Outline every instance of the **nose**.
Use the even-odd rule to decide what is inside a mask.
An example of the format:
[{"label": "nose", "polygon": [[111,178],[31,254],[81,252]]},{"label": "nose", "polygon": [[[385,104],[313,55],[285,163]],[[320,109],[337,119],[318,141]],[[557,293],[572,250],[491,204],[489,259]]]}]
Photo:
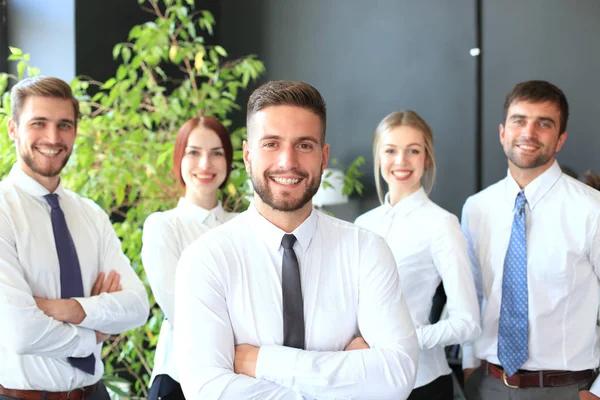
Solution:
[{"label": "nose", "polygon": [[534,137],[536,132],[536,124],[534,121],[530,121],[525,127],[523,131],[524,136],[529,137]]},{"label": "nose", "polygon": [[402,165],[405,155],[404,151],[398,151],[394,159],[394,163],[398,165]]},{"label": "nose", "polygon": [[290,169],[297,167],[297,162],[298,162],[296,150],[295,150],[294,146],[288,145],[290,146],[282,146],[281,150],[278,157],[278,167],[285,170]]},{"label": "nose", "polygon": [[49,142],[53,144],[57,144],[61,141],[58,127],[54,124],[50,123],[46,131],[46,136]]},{"label": "nose", "polygon": [[206,153],[202,153],[199,158],[198,163],[199,167],[205,169],[209,168],[211,164],[210,155]]}]

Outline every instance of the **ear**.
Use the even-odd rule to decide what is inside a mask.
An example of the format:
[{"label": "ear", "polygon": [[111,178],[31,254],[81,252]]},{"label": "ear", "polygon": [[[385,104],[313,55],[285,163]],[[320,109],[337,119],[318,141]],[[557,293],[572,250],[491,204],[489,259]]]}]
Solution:
[{"label": "ear", "polygon": [[250,146],[247,140],[244,140],[243,143],[243,158],[245,166],[246,172],[250,173],[249,172],[250,158],[250,152],[249,148]]},{"label": "ear", "polygon": [[502,145],[504,145],[505,132],[503,124],[499,124],[499,138]]},{"label": "ear", "polygon": [[325,168],[326,168],[328,164],[328,160],[329,156],[330,148],[329,144],[325,144],[323,148],[322,167],[321,172],[322,174]]},{"label": "ear", "polygon": [[555,153],[558,153],[562,148],[566,140],[568,135],[567,131],[566,131],[559,135],[559,136],[556,148]]},{"label": "ear", "polygon": [[16,141],[18,137],[17,130],[17,124],[11,117],[8,122],[8,132],[11,139]]}]

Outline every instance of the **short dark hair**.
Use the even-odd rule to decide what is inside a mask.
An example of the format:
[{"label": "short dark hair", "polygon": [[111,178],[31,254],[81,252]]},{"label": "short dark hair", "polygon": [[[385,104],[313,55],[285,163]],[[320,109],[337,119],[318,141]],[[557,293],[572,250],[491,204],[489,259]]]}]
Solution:
[{"label": "short dark hair", "polygon": [[517,84],[506,97],[504,105],[504,122],[506,120],[509,107],[515,102],[522,101],[528,101],[538,103],[549,101],[553,103],[559,108],[560,114],[560,129],[559,134],[565,133],[569,114],[569,106],[565,95],[561,89],[549,82],[541,80],[531,80],[522,82]]},{"label": "short dark hair", "polygon": [[321,138],[324,145],[326,126],[326,104],[323,98],[317,89],[305,82],[280,80],[268,82],[262,85],[253,92],[249,99],[247,107],[247,126],[250,131],[250,120],[256,113],[270,106],[287,105],[300,107],[313,112],[320,118],[322,125],[322,133]]},{"label": "short dark hair", "polygon": [[182,176],[181,165],[185,152],[190,134],[196,128],[201,127],[215,132],[218,136],[222,144],[227,166],[227,172],[224,180],[219,188],[224,189],[232,169],[233,149],[230,135],[226,127],[219,121],[215,118],[206,116],[201,116],[186,121],[179,130],[175,142],[173,157],[173,172],[178,182],[185,190],[186,186]]},{"label": "short dark hair", "polygon": [[70,100],[73,107],[75,125],[80,117],[79,102],[74,96],[71,88],[68,83],[58,78],[41,76],[23,79],[14,86],[11,90],[11,105],[12,111],[11,118],[18,124],[23,105],[28,97],[36,96],[57,98]]}]

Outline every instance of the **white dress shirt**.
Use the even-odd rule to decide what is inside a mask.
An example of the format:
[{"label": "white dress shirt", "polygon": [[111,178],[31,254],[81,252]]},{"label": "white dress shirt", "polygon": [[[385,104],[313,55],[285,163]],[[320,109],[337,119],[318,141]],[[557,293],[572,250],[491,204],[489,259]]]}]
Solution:
[{"label": "white dress shirt", "polygon": [[[412,322],[401,291],[393,257],[384,240],[371,232],[313,210],[311,214],[293,233],[297,239],[294,247],[299,263],[304,306],[306,351],[283,346],[283,330],[281,273],[283,254],[281,243],[284,232],[269,222],[251,205],[246,212],[208,233],[185,250],[178,267],[176,281],[176,307],[175,344],[180,380],[187,399],[311,399],[354,398],[405,399],[412,389],[416,372],[418,345]],[[233,373],[234,346],[240,344],[260,345],[255,378]],[[343,351],[353,338],[361,334],[372,348],[364,350]]]},{"label": "white dress shirt", "polygon": [[[104,369],[100,355],[102,345],[96,343],[95,331],[116,334],[141,326],[147,320],[149,308],[146,291],[121,249],[121,244],[105,212],[93,202],[63,188],[61,184],[55,191],[75,245],[81,269],[85,298],[76,298],[88,316],[78,325],[60,322],[45,315],[36,305],[33,296],[51,299],[61,299],[60,270],[50,214],[50,208],[43,196],[50,192],[28,175],[15,164],[7,178],[0,183],[0,384],[7,388],[29,390],[66,391],[95,383],[102,377]],[[107,273],[114,269],[120,274],[121,291],[90,297],[92,287],[100,272]],[[67,362],[67,357],[84,357],[95,353],[96,363],[95,374],[91,375],[73,367]]]},{"label": "white dress shirt", "polygon": [[[444,346],[462,343],[476,339],[481,332],[479,324],[479,311],[476,294],[469,265],[466,241],[461,232],[460,225],[457,218],[431,201],[422,188],[391,207],[387,195],[384,204],[358,217],[355,223],[376,233],[384,238],[392,250],[398,269],[401,287],[415,326],[420,347],[419,364],[415,388],[423,386],[433,381],[437,378],[451,373],[444,351]],[[448,318],[431,325],[429,319],[433,296],[441,280],[446,290]]]},{"label": "white dress shirt", "polygon": [[142,260],[155,298],[165,315],[156,349],[151,383],[157,375],[166,374],[175,380],[179,380],[175,363],[173,333],[175,291],[175,273],[178,261],[184,249],[195,240],[211,229],[227,221],[237,214],[224,211],[221,204],[211,210],[206,210],[181,197],[176,208],[163,212],[157,212],[149,216],[145,222],[143,232]]},{"label": "white dress shirt", "polygon": [[[557,162],[524,188],[527,201],[526,217],[528,299],[529,305],[529,358],[521,368],[525,370],[584,370],[598,367],[600,358],[600,331],[597,324],[600,295],[600,192],[562,173]],[[479,339],[463,349],[463,368],[477,367],[482,359],[498,365],[497,349],[498,329],[502,291],[503,265],[510,238],[515,200],[520,188],[509,172],[506,178],[468,199],[463,209],[462,225],[469,244],[470,257],[477,290],[481,303],[483,333]],[[596,380],[592,392],[600,396],[600,384]]]}]

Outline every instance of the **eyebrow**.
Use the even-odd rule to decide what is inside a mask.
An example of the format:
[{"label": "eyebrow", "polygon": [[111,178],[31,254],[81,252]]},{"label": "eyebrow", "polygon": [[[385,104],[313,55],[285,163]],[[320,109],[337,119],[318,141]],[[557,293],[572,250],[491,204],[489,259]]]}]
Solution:
[{"label": "eyebrow", "polygon": [[[544,116],[539,116],[541,117],[537,117],[536,120],[541,121],[551,122],[552,124],[556,124],[556,123],[553,118]],[[509,117],[510,120],[517,119],[525,119],[529,118],[525,115],[519,114],[514,114]]]},{"label": "eyebrow", "polygon": [[[204,148],[197,146],[189,145],[187,146],[186,147],[186,148],[197,149],[201,150]],[[212,150],[216,150],[223,149],[223,148],[221,145],[220,147],[216,147],[209,149]]]},{"label": "eyebrow", "polygon": [[[29,121],[43,121],[47,122],[51,121],[49,118],[40,116],[35,116],[31,118],[30,117]],[[59,118],[59,123],[63,123],[66,122],[74,125],[75,123],[72,119],[64,118],[60,119]]]},{"label": "eyebrow", "polygon": [[[297,142],[307,141],[312,142],[318,145],[320,145],[320,141],[317,140],[311,136],[302,136],[296,139]],[[266,135],[261,138],[260,137],[260,141],[271,140],[283,140],[283,137],[279,135]]]},{"label": "eyebrow", "polygon": [[[424,146],[419,143],[418,143],[414,142],[416,143],[411,143],[407,145],[406,146],[406,147],[415,146],[423,147]],[[383,145],[386,146],[397,147],[396,145],[389,143]]]}]

